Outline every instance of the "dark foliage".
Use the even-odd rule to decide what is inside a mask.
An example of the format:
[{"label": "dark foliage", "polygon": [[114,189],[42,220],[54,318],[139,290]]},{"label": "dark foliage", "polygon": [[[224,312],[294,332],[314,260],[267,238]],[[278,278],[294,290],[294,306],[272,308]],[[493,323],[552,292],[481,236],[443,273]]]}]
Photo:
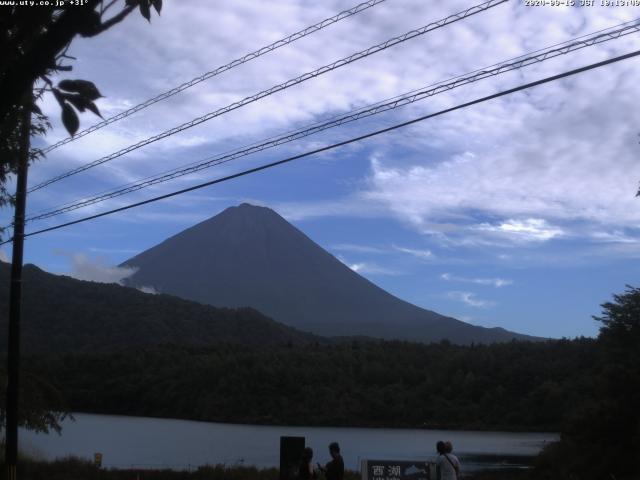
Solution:
[{"label": "dark foliage", "polygon": [[[228,467],[224,465],[206,466],[201,467],[194,471],[148,470],[133,470],[129,469],[115,470],[101,469],[89,461],[72,457],[51,462],[27,461],[21,463],[18,470],[19,478],[26,480],[126,480],[136,479],[143,480],[273,480],[279,479],[279,473],[277,469],[258,469],[250,467]],[[352,474],[350,478],[355,478]]]},{"label": "dark foliage", "polygon": [[[74,134],[80,126],[77,112],[90,111],[100,116],[94,101],[101,96],[94,84],[85,80],[64,80],[55,87],[50,78],[53,74],[73,70],[68,61],[74,59],[66,54],[73,39],[78,35],[85,37],[94,37],[119,23],[137,8],[145,18],[150,21],[150,5],[160,14],[162,2],[158,0],[128,0],[124,1],[86,0],[82,6],[51,2],[45,6],[20,4],[0,6],[0,118],[0,207],[12,201],[12,196],[4,189],[8,176],[15,173],[22,148],[19,139],[26,109],[34,115],[30,132],[32,136],[43,135],[49,126],[48,120],[39,109],[37,102],[44,93],[52,93],[60,105],[63,123],[69,134]],[[30,149],[29,160],[33,161],[41,156],[39,149]],[[112,14],[112,8],[116,6],[117,12]]]},{"label": "dark foliage", "polygon": [[[22,400],[19,405],[18,417],[20,426],[40,433],[61,432],[60,421],[69,415],[65,401],[61,392],[48,379],[23,368],[19,395]],[[0,400],[0,429],[4,428],[6,421],[6,395],[1,395]],[[6,358],[0,357],[1,364],[0,371],[0,384],[6,385]]]},{"label": "dark foliage", "polygon": [[217,309],[167,296],[146,295],[133,289],[56,277],[30,266],[25,277],[33,298],[25,301],[25,343],[34,354],[24,359],[23,366],[32,379],[46,379],[49,391],[36,381],[34,391],[41,396],[25,395],[21,398],[37,399],[38,411],[61,411],[53,400],[60,391],[70,411],[181,418],[213,421],[270,424],[381,426],[478,429],[551,430],[563,432],[561,441],[547,449],[539,459],[533,478],[591,480],[603,478],[630,479],[638,476],[634,453],[640,450],[640,290],[631,288],[603,306],[599,339],[586,339],[459,346],[446,342],[427,344],[346,339],[339,343],[293,330],[250,310]]},{"label": "dark foliage", "polygon": [[[252,309],[221,309],[184,300],[167,295],[153,295],[117,285],[81,281],[68,277],[52,275],[28,264],[24,271],[24,294],[22,328],[22,351],[36,353],[81,351],[86,352],[106,352],[134,346],[151,346],[168,343],[205,346],[223,342],[257,346],[280,345],[291,343],[308,343],[325,340],[310,334],[303,333],[274,321]],[[0,261],[0,311],[8,311],[8,285],[9,265]],[[6,350],[6,316],[0,318],[0,351]]]},{"label": "dark foliage", "polygon": [[274,424],[428,427],[435,428],[557,430],[588,388],[593,364],[594,340],[584,340],[538,343],[517,342],[487,346],[456,346],[446,343],[427,345],[398,342],[356,342],[339,345],[296,346],[258,349],[237,345],[196,348],[168,346],[142,350],[136,349],[114,354],[51,355],[28,358],[26,362],[29,368],[52,380],[64,392],[72,411],[180,418],[211,421]]},{"label": "dark foliage", "polygon": [[[75,457],[68,457],[49,462],[23,459],[18,466],[18,472],[20,480],[133,480],[273,480],[279,479],[279,470],[275,468],[258,469],[254,467],[240,466],[230,466],[222,464],[201,466],[194,470],[185,471],[169,470],[125,469],[108,469],[100,468],[88,460]],[[355,472],[346,470],[344,480],[360,480],[360,475]],[[320,475],[319,480],[325,478]]]},{"label": "dark foliage", "polygon": [[[22,351],[27,352],[100,352],[115,351],[129,347],[151,346],[166,343],[204,346],[223,342],[249,345],[256,347],[293,344],[307,344],[326,340],[282,325],[251,309],[219,309],[165,295],[150,295],[131,288],[76,280],[71,278],[54,276],[29,265],[24,270],[25,291],[22,323]],[[34,371],[23,363],[19,414],[20,424],[36,431],[59,430],[59,421],[69,409],[63,395],[48,375]],[[0,261],[0,312],[8,312],[8,285],[9,265]],[[7,316],[0,315],[0,352],[6,351]],[[0,398],[0,423],[4,420],[4,406],[6,398],[3,394]],[[6,373],[0,367],[0,384],[6,384]],[[0,365],[7,365],[3,359]]]},{"label": "dark foliage", "polygon": [[557,479],[573,478],[577,480],[593,480],[605,478],[628,479],[640,479],[640,465],[637,460],[640,447],[640,289],[629,287],[624,294],[614,295],[614,301],[603,304],[603,315],[594,318],[602,323],[598,339],[590,385],[584,397],[579,399],[572,410],[562,434],[561,442],[548,448],[540,458],[538,470],[546,473],[548,478]]}]

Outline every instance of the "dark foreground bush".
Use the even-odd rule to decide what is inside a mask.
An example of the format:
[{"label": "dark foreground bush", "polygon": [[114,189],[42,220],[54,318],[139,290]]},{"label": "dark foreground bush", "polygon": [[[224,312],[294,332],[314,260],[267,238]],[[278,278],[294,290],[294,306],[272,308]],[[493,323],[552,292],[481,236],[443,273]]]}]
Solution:
[{"label": "dark foreground bush", "polygon": [[77,458],[71,457],[51,462],[31,461],[22,463],[19,467],[19,479],[25,480],[170,480],[278,480],[278,469],[259,469],[251,467],[227,467],[223,465],[207,466],[201,467],[194,471],[114,469],[101,469],[95,466],[92,462]]},{"label": "dark foreground bush", "polygon": [[[86,460],[72,457],[51,462],[35,461],[25,461],[19,467],[19,480],[163,480],[278,480],[279,472],[277,468],[263,469],[236,466],[230,467],[224,465],[206,466],[201,467],[194,471],[113,469],[100,469],[91,462]],[[356,480],[360,478],[356,472],[346,472],[345,480]]]},{"label": "dark foreground bush", "polygon": [[465,480],[542,480],[542,478],[535,475],[533,471],[529,469],[500,469],[502,470],[489,471],[485,471],[463,476]]}]

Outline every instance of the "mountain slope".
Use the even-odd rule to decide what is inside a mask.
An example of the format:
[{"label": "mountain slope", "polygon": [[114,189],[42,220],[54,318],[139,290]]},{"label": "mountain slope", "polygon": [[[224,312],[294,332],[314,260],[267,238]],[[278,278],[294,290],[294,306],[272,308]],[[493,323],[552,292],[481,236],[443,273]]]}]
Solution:
[{"label": "mountain slope", "polygon": [[[142,347],[168,343],[195,346],[206,346],[218,343],[230,343],[254,346],[283,345],[288,343],[303,344],[324,340],[273,321],[253,309],[234,310],[217,308],[166,295],[152,295],[118,285],[81,281],[68,277],[49,274],[32,265],[26,265],[24,271],[24,293],[21,343],[25,351],[34,353],[55,352],[106,352],[131,347]],[[6,349],[9,265],[0,261],[0,352]]]},{"label": "mountain slope", "polygon": [[446,339],[458,343],[507,341],[516,338],[530,338],[498,328],[490,329],[474,326],[418,307],[393,296],[351,270],[272,210],[247,204],[231,208],[170,238],[123,263],[138,270],[126,281],[133,286],[151,285],[160,291],[205,304],[230,307],[250,306],[290,326],[323,335],[366,335],[375,337],[427,341]]}]

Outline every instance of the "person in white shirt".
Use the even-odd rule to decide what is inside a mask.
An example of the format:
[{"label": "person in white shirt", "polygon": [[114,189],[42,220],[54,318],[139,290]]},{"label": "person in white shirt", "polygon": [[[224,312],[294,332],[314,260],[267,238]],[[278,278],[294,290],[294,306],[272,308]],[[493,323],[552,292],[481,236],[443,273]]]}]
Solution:
[{"label": "person in white shirt", "polygon": [[460,472],[460,463],[457,457],[451,453],[452,451],[452,446],[450,442],[437,441],[436,447],[438,454],[436,461],[437,480],[458,480]]}]

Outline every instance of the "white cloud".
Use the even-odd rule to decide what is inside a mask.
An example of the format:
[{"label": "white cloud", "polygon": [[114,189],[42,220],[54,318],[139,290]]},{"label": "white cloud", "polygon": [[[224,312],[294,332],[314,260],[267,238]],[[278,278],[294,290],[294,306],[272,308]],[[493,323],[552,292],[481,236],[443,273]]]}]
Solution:
[{"label": "white cloud", "polygon": [[364,263],[352,263],[346,265],[351,269],[356,272],[361,272],[366,268],[366,264]]},{"label": "white cloud", "polygon": [[[110,265],[101,256],[95,256],[91,257],[83,253],[73,253],[57,252],[60,254],[68,257],[71,262],[71,267],[70,276],[80,280],[102,283],[114,283],[122,285],[124,280],[134,274],[138,270],[135,268]],[[136,289],[147,294],[159,294],[160,292],[152,286],[143,286]]]},{"label": "white cloud", "polygon": [[[640,91],[638,63],[618,64],[577,77],[465,109],[371,141],[378,151],[365,187],[342,201],[331,197],[321,202],[271,203],[291,221],[326,216],[395,217],[444,242],[473,245],[540,244],[573,235],[576,221],[588,225],[578,232],[593,241],[605,241],[594,232],[620,232],[640,221],[635,193],[640,172],[637,157],[636,125],[640,124],[640,111],[633,106]],[[511,2],[305,83],[140,150],[75,183],[78,191],[61,182],[29,200],[34,209],[49,207],[53,200],[126,182],[223,150],[385,98],[636,17],[634,8],[528,8],[521,3]],[[169,2],[150,26],[136,14],[96,39],[74,41],[70,53],[78,57],[73,77],[94,79],[105,96],[98,105],[110,115],[344,9],[341,1],[311,2],[284,0],[276,4],[240,0],[213,6],[207,1]],[[423,0],[385,3],[188,90],[168,100],[51,153],[47,161],[35,164],[30,174],[33,183],[113,151],[408,30],[469,7],[465,0],[438,1],[425,10]],[[631,36],[444,94],[398,112],[398,117],[408,118],[619,53],[640,43]],[[50,142],[66,136],[54,101],[49,97],[44,106],[55,126],[46,140]],[[121,217],[166,223],[172,219],[153,214]],[[342,130],[308,141],[323,143],[346,133]],[[190,213],[194,218],[207,218],[204,206]],[[91,116],[82,116],[83,127],[93,123]]]},{"label": "white cloud", "polygon": [[[630,75],[639,71],[637,63],[622,64],[482,104],[422,123],[395,135],[393,144],[381,146],[370,159],[371,171],[364,197],[417,230],[447,242],[471,245],[499,245],[546,242],[563,238],[595,240],[597,231],[620,231],[636,226],[640,220],[640,209],[635,194],[640,173],[636,126],[640,121],[640,112],[628,111],[632,119],[621,124],[616,120],[640,92],[640,87],[632,82]],[[602,52],[597,50],[580,59],[580,55],[564,58],[564,65],[536,67],[538,77],[599,59]],[[459,93],[453,104],[496,90],[504,82],[497,80],[493,90],[482,84]],[[548,26],[561,35],[581,26],[552,21]],[[397,155],[400,144],[412,146],[410,151]],[[593,21],[588,12],[582,11],[586,27]],[[526,72],[509,84],[513,85],[529,78]],[[447,231],[432,227],[435,225],[454,225]],[[624,237],[616,234],[609,240],[625,241]],[[610,56],[617,47],[610,45]]]},{"label": "white cloud", "polygon": [[10,261],[6,253],[3,249],[0,249],[0,261],[4,262],[8,262]]},{"label": "white cloud", "polygon": [[427,260],[433,258],[433,254],[430,250],[422,249],[417,249],[402,247],[396,245],[392,245],[394,249],[400,252],[406,253],[422,260]]},{"label": "white cloud", "polygon": [[500,237],[507,238],[515,242],[537,242],[550,240],[565,235],[565,233],[561,228],[549,225],[546,220],[537,218],[528,218],[521,220],[509,219],[498,224],[483,223],[478,225],[470,226],[471,229],[490,233]]},{"label": "white cloud", "polygon": [[347,266],[356,272],[361,274],[384,275],[389,275],[394,276],[403,274],[402,272],[384,267],[374,263],[364,262],[355,263],[347,264]]},{"label": "white cloud", "polygon": [[467,283],[472,283],[482,285],[489,285],[498,288],[506,286],[513,284],[512,280],[500,278],[469,278],[456,276],[448,273],[444,273],[440,276],[444,281],[449,281]]},{"label": "white cloud", "polygon": [[158,290],[151,286],[141,286],[143,287],[139,287],[138,290],[144,293],[151,294],[155,295],[160,293]]},{"label": "white cloud", "polygon": [[604,231],[596,231],[591,233],[591,237],[597,242],[610,243],[637,244],[640,243],[640,239],[639,238],[628,235],[622,231],[618,230],[615,230],[610,232]]},{"label": "white cloud", "polygon": [[91,257],[83,253],[73,253],[67,255],[71,262],[71,267],[70,276],[82,280],[103,283],[113,283],[122,284],[122,281],[135,273],[136,269],[129,267],[121,267],[108,265],[102,257]]},{"label": "white cloud", "polygon": [[88,250],[94,253],[107,253],[112,254],[116,253],[133,254],[139,253],[139,251],[138,250],[123,248],[106,248],[94,247],[90,247]]},{"label": "white cloud", "polygon": [[382,266],[376,263],[372,262],[350,262],[340,255],[338,255],[337,258],[348,267],[355,272],[361,274],[384,275],[392,275],[390,276],[402,275],[402,272]]},{"label": "white cloud", "polygon": [[350,244],[346,243],[344,244],[337,244],[330,247],[332,250],[343,251],[366,254],[389,254],[395,252],[405,253],[423,260],[433,259],[434,255],[430,250],[424,249],[418,249],[403,247],[394,244],[389,248],[383,248],[364,245]]},{"label": "white cloud", "polygon": [[[503,5],[330,73],[167,139],[135,153],[147,169],[158,170],[156,153],[197,145],[227,144],[233,138],[261,135],[312,120],[318,117],[376,101],[540,47],[540,42],[551,44],[631,18],[634,14],[628,9],[540,9]],[[345,5],[337,0],[311,4],[297,0],[286,0],[276,5],[241,0],[213,6],[206,0],[194,0],[187,4],[168,2],[161,16],[149,25],[134,14],[120,25],[92,40],[77,39],[72,45],[72,53],[82,61],[75,62],[74,76],[100,79],[99,86],[105,97],[98,102],[105,114],[112,114],[203,73],[344,9]],[[193,118],[409,30],[426,24],[468,7],[467,1],[455,0],[432,5],[427,11],[419,0],[384,3],[222,75],[193,87],[170,99],[65,147],[64,153],[51,153],[58,170],[65,164],[87,161]],[[47,141],[53,141],[66,135],[59,121],[59,109],[49,96],[43,109],[51,115],[54,127]],[[139,165],[116,161],[130,171],[140,171]],[[36,179],[50,167],[39,164],[34,173]],[[424,62],[424,51],[437,52],[432,61]],[[165,160],[173,165],[183,162],[183,155]],[[95,119],[85,114],[82,125],[92,124]],[[605,52],[604,47],[589,51]]]},{"label": "white cloud", "polygon": [[465,303],[467,305],[476,308],[486,308],[495,305],[495,302],[484,300],[477,298],[476,294],[471,292],[459,291],[453,291],[447,293],[448,298]]},{"label": "white cloud", "polygon": [[[371,172],[365,198],[387,208],[390,213],[422,232],[459,240],[482,242],[486,241],[543,242],[578,233],[586,240],[592,236],[591,231],[621,230],[634,227],[640,220],[639,200],[635,196],[640,169],[637,163],[637,144],[633,125],[640,123],[640,113],[631,111],[634,120],[621,126],[614,121],[631,97],[619,99],[608,86],[599,91],[594,86],[595,81],[627,87],[640,94],[640,88],[629,83],[625,75],[616,78],[599,71],[590,82],[578,77],[573,84],[546,88],[547,96],[530,95],[526,97],[496,102],[414,129],[414,138],[441,138],[453,152],[466,145],[466,152],[446,153],[444,144],[437,149],[443,152],[432,157],[423,155],[422,148],[414,148],[413,155],[400,161],[390,154],[379,153],[371,158]],[[434,232],[430,224],[447,223],[456,225],[458,231]],[[548,103],[550,98],[566,99],[555,107]],[[571,89],[580,89],[584,95],[571,95]],[[561,125],[572,125],[570,131]]]}]

